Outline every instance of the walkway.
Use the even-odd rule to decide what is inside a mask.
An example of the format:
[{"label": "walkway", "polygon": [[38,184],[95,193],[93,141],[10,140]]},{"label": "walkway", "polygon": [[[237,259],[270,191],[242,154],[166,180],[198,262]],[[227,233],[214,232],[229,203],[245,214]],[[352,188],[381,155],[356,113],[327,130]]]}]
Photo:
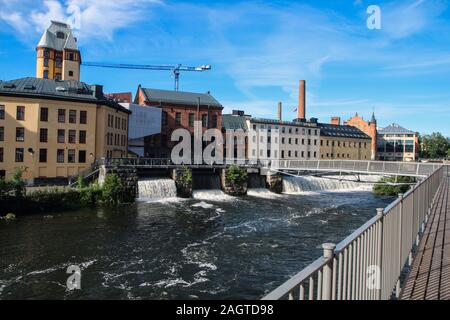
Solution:
[{"label": "walkway", "polygon": [[448,176],[441,187],[436,202],[432,209],[424,234],[420,243],[409,274],[405,282],[400,298],[404,300],[450,300],[450,179]]}]

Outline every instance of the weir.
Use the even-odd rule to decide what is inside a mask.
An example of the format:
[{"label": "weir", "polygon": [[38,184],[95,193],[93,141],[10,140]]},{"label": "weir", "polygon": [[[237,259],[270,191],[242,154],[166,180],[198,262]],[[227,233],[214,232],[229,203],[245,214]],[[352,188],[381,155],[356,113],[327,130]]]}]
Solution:
[{"label": "weir", "polygon": [[177,197],[177,191],[175,181],[169,178],[145,178],[138,181],[138,197],[148,199],[157,199],[172,198]]}]

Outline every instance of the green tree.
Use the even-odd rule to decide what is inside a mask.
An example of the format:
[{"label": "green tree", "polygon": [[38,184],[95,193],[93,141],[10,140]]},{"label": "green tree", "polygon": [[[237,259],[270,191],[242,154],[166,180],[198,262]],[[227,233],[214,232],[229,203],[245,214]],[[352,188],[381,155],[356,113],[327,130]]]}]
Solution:
[{"label": "green tree", "polygon": [[25,183],[22,178],[23,170],[18,168],[18,169],[15,170],[11,183],[14,191],[14,195],[19,198],[24,197],[26,193],[25,184]]},{"label": "green tree", "polygon": [[421,146],[422,144],[421,153],[421,157],[434,159],[435,158],[441,158],[445,157],[450,156],[450,139],[443,136],[441,133],[437,132],[430,135],[425,135],[421,136]]},{"label": "green tree", "polygon": [[103,202],[107,204],[111,204],[116,205],[114,204],[122,203],[124,199],[124,189],[120,178],[117,174],[113,173],[106,176],[105,181],[103,185],[102,198]]},{"label": "green tree", "polygon": [[[394,197],[398,195],[399,193],[403,193],[407,192],[410,188],[410,183],[415,183],[415,178],[406,176],[400,176],[396,178],[394,177],[384,177],[379,181],[384,183],[375,184],[373,188],[374,194],[378,196],[385,196]],[[395,184],[397,183],[406,183],[404,184]]]},{"label": "green tree", "polygon": [[248,177],[247,172],[245,169],[240,168],[235,165],[233,165],[226,169],[226,180],[228,183],[241,185],[242,184],[246,182]]}]

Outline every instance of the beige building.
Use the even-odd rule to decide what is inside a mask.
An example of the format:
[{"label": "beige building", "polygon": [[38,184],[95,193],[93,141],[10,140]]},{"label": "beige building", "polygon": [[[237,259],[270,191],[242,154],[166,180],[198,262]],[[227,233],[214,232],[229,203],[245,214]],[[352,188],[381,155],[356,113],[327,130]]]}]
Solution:
[{"label": "beige building", "polygon": [[370,160],[372,152],[371,149],[372,138],[360,130],[352,126],[347,125],[327,124],[319,123],[320,131],[320,160]]},{"label": "beige building", "polygon": [[89,168],[94,161],[101,158],[125,157],[127,153],[129,111],[103,95],[102,86],[90,86],[84,83],[76,81],[60,81],[32,78],[24,78],[11,81],[0,81],[0,175],[9,179],[17,168],[24,169],[23,177],[31,182],[36,181],[70,177]]},{"label": "beige building", "polygon": [[418,158],[419,146],[417,133],[410,130],[406,129],[395,123],[394,123],[384,128],[383,128],[378,131],[377,153],[377,159],[387,161],[414,161]]},{"label": "beige building", "polygon": [[81,55],[77,45],[77,41],[71,31],[70,26],[65,23],[53,21],[51,21],[51,25],[43,34],[36,48],[37,57],[36,62],[36,77],[39,78],[61,80],[73,80],[80,81],[80,73]]}]

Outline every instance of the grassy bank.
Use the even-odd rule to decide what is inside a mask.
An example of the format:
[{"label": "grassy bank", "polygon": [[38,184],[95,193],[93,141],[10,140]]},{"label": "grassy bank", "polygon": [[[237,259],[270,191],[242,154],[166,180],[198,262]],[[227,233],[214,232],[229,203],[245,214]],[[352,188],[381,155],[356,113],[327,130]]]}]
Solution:
[{"label": "grassy bank", "polygon": [[383,196],[396,197],[400,193],[405,193],[412,187],[411,183],[415,183],[416,179],[414,177],[400,176],[396,178],[394,177],[385,177],[381,179],[379,184],[375,184],[373,188],[374,194],[378,196]]}]

